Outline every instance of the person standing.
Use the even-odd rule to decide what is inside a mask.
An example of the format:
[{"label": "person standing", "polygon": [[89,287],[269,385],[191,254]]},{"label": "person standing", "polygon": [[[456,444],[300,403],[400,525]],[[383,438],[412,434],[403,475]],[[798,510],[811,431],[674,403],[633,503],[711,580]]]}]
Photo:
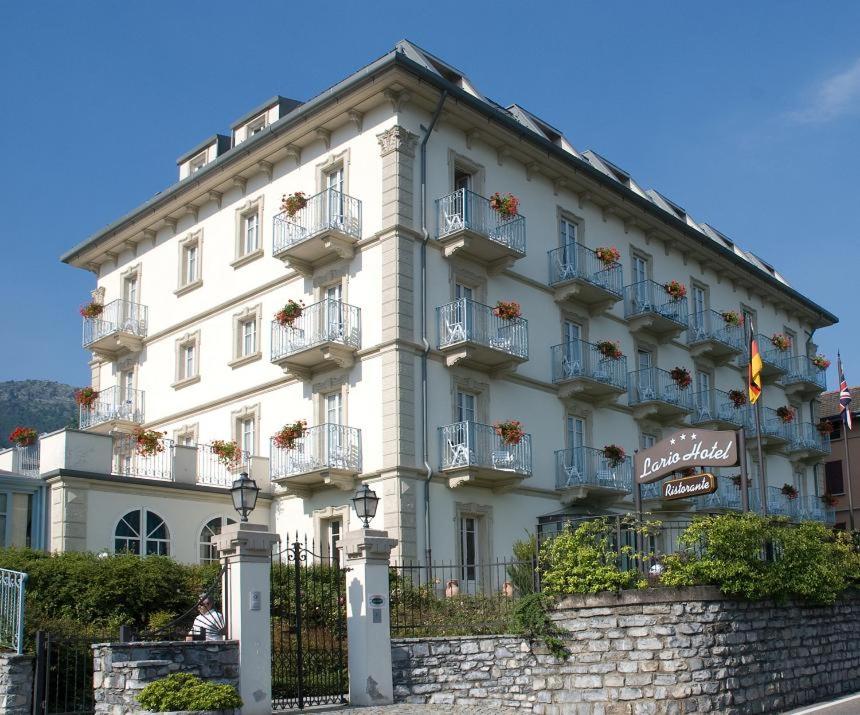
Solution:
[{"label": "person standing", "polygon": [[215,609],[212,599],[206,592],[200,596],[197,606],[198,614],[195,618],[187,640],[201,639],[206,640],[225,640],[226,623],[223,615]]}]

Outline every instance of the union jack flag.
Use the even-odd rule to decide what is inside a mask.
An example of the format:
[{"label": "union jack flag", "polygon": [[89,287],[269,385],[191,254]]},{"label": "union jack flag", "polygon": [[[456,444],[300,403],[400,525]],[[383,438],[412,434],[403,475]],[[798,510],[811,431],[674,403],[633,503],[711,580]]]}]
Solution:
[{"label": "union jack flag", "polygon": [[840,385],[839,404],[840,414],[843,421],[846,425],[848,430],[852,430],[852,418],[850,406],[852,400],[850,390],[843,371],[840,354],[837,351],[837,359],[838,373]]}]

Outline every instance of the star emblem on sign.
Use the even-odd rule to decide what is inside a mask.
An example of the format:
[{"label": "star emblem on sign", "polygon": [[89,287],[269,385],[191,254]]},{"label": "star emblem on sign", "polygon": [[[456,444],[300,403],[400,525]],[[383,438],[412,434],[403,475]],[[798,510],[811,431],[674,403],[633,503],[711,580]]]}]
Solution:
[{"label": "star emblem on sign", "polygon": [[674,445],[676,442],[677,441],[673,438],[671,439],[670,440],[670,445]]},{"label": "star emblem on sign", "polygon": [[686,433],[682,433],[680,436],[680,438],[682,441],[686,439]]},{"label": "star emblem on sign", "polygon": [[694,440],[697,438],[697,435],[694,433],[691,434],[691,439]]}]

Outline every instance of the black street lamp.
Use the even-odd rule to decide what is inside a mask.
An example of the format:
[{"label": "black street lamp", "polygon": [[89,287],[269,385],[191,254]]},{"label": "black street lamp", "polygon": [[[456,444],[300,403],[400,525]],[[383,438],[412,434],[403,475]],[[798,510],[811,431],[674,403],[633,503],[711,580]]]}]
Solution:
[{"label": "black street lamp", "polygon": [[369,527],[369,522],[375,515],[377,510],[379,499],[376,494],[366,483],[362,483],[357,490],[352,500],[357,515],[363,522],[364,529]]},{"label": "black street lamp", "polygon": [[235,510],[240,514],[242,522],[248,522],[248,516],[254,509],[256,505],[258,494],[260,490],[255,481],[249,477],[248,472],[242,472],[239,478],[234,481],[230,490],[233,503]]}]

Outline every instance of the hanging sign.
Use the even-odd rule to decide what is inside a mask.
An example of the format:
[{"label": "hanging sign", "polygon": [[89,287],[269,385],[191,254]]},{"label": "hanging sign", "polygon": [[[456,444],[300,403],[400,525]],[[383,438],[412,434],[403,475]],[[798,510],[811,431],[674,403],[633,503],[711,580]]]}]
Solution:
[{"label": "hanging sign", "polygon": [[634,458],[636,481],[641,484],[653,482],[670,473],[692,467],[734,466],[739,463],[737,443],[737,433],[733,431],[718,431],[689,429],[676,432],[648,449],[637,452]]},{"label": "hanging sign", "polygon": [[717,481],[713,474],[707,473],[701,473],[695,475],[669,480],[663,483],[662,488],[662,495],[665,500],[671,500],[704,495],[712,493],[717,490]]}]

